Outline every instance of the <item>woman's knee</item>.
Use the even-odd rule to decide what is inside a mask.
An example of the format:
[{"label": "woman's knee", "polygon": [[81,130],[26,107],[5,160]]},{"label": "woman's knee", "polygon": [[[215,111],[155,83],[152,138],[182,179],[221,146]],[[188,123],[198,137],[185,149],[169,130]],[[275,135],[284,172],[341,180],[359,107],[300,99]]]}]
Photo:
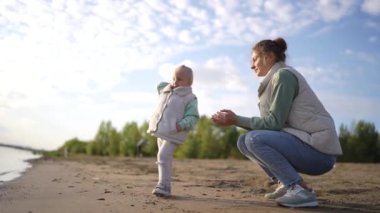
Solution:
[{"label": "woman's knee", "polygon": [[237,146],[240,152],[244,154],[246,149],[245,144],[245,134],[241,134],[243,135],[240,135],[237,142]]},{"label": "woman's knee", "polygon": [[260,133],[259,131],[251,131],[246,134],[241,135],[238,140],[237,145],[237,146],[241,153],[245,154],[250,154],[254,153],[254,151],[255,147],[259,144],[262,144],[262,140],[259,139],[262,137],[259,137]]},{"label": "woman's knee", "polygon": [[263,147],[261,146],[266,145],[266,140],[264,136],[261,131],[252,131],[248,133],[247,134],[245,140],[245,145],[250,152],[255,153],[255,150],[259,147]]}]

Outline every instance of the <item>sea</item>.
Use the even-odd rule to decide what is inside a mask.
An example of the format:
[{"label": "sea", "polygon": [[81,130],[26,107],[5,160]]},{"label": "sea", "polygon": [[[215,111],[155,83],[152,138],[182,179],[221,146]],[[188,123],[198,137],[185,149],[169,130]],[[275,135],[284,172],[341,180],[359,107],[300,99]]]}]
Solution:
[{"label": "sea", "polygon": [[19,177],[28,169],[32,167],[32,165],[28,162],[26,161],[29,160],[36,159],[41,157],[41,155],[35,154],[33,152],[24,150],[7,147],[0,146],[0,185],[8,181],[10,181]]}]

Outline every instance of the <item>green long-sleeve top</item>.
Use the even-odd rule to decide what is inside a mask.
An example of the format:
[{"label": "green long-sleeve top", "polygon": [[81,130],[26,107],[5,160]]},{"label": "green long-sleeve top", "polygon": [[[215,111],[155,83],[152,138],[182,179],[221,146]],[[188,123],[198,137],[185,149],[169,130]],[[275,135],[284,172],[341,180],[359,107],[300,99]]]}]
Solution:
[{"label": "green long-sleeve top", "polygon": [[268,115],[264,117],[246,117],[237,115],[237,126],[247,129],[252,130],[262,129],[263,130],[281,130],[284,126],[290,112],[294,98],[297,96],[299,87],[297,78],[294,74],[287,70],[281,69],[280,71],[276,72],[273,76],[269,86],[273,86],[273,91],[271,95],[272,99],[270,106],[270,110]]}]

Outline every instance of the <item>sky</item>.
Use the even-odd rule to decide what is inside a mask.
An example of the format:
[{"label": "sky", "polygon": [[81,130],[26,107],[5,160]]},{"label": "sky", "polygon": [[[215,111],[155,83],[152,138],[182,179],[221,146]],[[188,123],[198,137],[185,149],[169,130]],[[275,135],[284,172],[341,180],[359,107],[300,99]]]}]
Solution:
[{"label": "sky", "polygon": [[209,116],[221,109],[230,109],[242,116],[259,116],[257,90],[260,81],[250,68],[251,50],[254,44],[263,39],[285,38],[288,46],[286,63],[302,73],[334,119],[337,129],[342,125],[351,126],[360,119],[375,124],[377,131],[380,126],[380,0],[214,0],[202,1],[178,0],[0,0],[0,142],[49,150],[59,148],[66,141],[75,137],[84,140],[94,139],[101,121],[109,121],[120,131],[129,121],[141,123],[148,120],[154,109],[157,99],[156,85],[162,81],[170,81],[174,67],[184,64],[194,69],[193,91],[198,98],[200,115]]}]

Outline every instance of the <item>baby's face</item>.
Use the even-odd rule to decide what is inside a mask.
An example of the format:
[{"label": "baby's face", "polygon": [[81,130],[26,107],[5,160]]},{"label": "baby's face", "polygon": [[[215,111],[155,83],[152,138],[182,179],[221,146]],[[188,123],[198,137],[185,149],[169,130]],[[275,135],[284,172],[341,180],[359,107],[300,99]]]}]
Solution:
[{"label": "baby's face", "polygon": [[184,72],[180,70],[178,71],[176,71],[173,76],[172,82],[171,84],[173,88],[175,88],[181,86],[191,86],[191,84],[189,76]]}]

